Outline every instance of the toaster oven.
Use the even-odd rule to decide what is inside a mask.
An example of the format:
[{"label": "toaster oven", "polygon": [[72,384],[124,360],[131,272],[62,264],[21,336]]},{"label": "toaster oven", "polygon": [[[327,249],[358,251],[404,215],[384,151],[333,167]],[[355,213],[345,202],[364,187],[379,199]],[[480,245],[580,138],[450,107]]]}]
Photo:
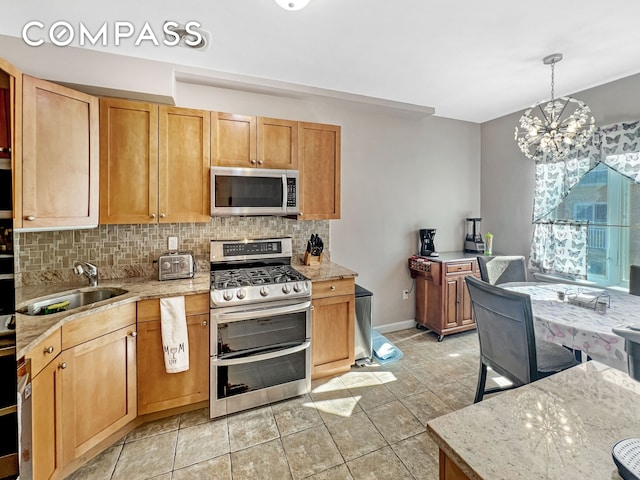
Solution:
[{"label": "toaster oven", "polygon": [[168,252],[160,256],[158,260],[159,268],[159,281],[168,280],[193,278],[196,270],[196,266],[194,256],[191,251],[176,251],[174,252]]}]

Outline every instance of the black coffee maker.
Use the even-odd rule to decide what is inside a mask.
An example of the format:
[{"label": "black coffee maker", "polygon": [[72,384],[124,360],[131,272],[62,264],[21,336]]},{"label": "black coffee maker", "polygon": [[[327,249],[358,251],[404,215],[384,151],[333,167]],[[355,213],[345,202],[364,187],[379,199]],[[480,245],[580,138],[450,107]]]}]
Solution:
[{"label": "black coffee maker", "polygon": [[436,229],[419,229],[420,241],[420,256],[429,256],[434,257],[439,255],[435,252],[434,238],[436,231]]}]

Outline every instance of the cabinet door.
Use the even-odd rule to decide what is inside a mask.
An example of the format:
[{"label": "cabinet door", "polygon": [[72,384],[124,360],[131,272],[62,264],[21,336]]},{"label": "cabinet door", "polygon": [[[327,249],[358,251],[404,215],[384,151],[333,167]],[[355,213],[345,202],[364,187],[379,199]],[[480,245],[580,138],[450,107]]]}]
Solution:
[{"label": "cabinet door", "polygon": [[210,113],[202,110],[198,110],[161,106],[159,114],[159,222],[164,223],[195,222],[210,222],[210,202],[209,179],[210,155]]},{"label": "cabinet door", "polygon": [[277,169],[287,169],[294,170],[298,168],[297,148],[298,136],[298,122],[294,121],[262,117],[258,117],[257,121],[258,127],[257,145],[258,145],[257,161],[258,167]]},{"label": "cabinet door", "polygon": [[125,100],[102,98],[100,104],[100,224],[145,224],[157,222],[158,208],[158,106],[150,103],[144,103]]},{"label": "cabinet door", "polygon": [[63,460],[65,464],[82,455],[131,421],[136,418],[136,357],[135,324],[94,339],[62,352],[60,356],[62,404],[62,442]]},{"label": "cabinet door", "polygon": [[99,162],[98,135],[99,128],[98,99],[90,95],[25,75],[23,79],[23,118],[22,199],[22,220],[17,227],[27,228],[86,227],[98,225],[98,166]]},{"label": "cabinet door", "polygon": [[347,371],[354,362],[354,341],[355,295],[343,295],[339,296],[313,299],[312,336],[312,379],[340,372]]},{"label": "cabinet door", "polygon": [[11,126],[11,103],[10,80],[10,76],[0,71],[0,158],[10,158],[11,147],[12,143]]},{"label": "cabinet door", "polygon": [[188,338],[189,346],[189,370],[183,372],[170,374],[166,373],[162,346],[160,321],[151,321],[138,324],[138,414],[141,415],[204,401],[209,398],[209,335],[208,314],[187,317]]},{"label": "cabinet door", "polygon": [[315,220],[336,219],[340,218],[340,175],[341,171],[340,154],[340,137],[341,131],[339,126],[300,122],[298,130],[298,167],[300,171],[300,179],[301,219],[308,220]]},{"label": "cabinet door", "polygon": [[462,276],[459,280],[460,283],[459,288],[461,299],[459,306],[459,316],[460,314],[459,323],[461,325],[470,325],[476,323],[473,317],[472,306],[470,297],[469,292],[463,277]]},{"label": "cabinet door", "polygon": [[211,112],[211,159],[212,165],[250,168],[257,166],[257,136],[256,117],[251,116],[216,112]]},{"label": "cabinet door", "polygon": [[460,284],[457,277],[445,277],[444,288],[444,328],[450,328],[458,326],[458,313],[459,291]]},{"label": "cabinet door", "polygon": [[50,363],[35,376],[32,381],[32,466],[34,479],[48,479],[57,478],[57,474],[62,466],[61,461],[61,434],[62,430],[60,421],[61,417],[60,362],[54,361]]}]

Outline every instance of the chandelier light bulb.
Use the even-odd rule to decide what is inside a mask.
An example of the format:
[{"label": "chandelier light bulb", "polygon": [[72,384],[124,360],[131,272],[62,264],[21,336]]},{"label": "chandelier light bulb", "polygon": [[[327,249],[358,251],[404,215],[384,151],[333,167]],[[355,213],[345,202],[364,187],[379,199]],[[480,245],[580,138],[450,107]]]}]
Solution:
[{"label": "chandelier light bulb", "polygon": [[310,0],[274,0],[280,7],[286,10],[291,11],[295,11],[300,10],[307,6]]}]

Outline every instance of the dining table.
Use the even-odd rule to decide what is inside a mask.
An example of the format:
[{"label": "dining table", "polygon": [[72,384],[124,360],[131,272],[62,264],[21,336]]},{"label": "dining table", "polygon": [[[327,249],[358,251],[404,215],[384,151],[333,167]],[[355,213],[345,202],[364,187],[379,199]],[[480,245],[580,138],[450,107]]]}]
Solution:
[{"label": "dining table", "polygon": [[631,295],[623,291],[562,283],[526,282],[512,282],[499,285],[508,290],[530,295],[536,337],[565,346],[588,357],[624,372],[628,372],[627,355],[624,349],[625,340],[611,331],[614,326],[640,324],[640,296]]}]

